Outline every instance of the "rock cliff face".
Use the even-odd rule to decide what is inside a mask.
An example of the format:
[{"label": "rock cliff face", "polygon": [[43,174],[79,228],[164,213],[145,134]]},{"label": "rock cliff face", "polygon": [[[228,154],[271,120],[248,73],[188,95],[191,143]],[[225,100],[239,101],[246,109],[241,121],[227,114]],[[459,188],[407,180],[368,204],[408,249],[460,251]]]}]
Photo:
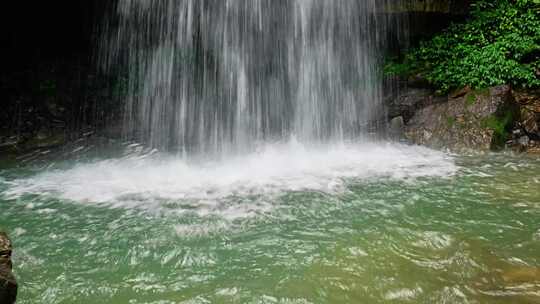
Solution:
[{"label": "rock cliff face", "polygon": [[456,151],[463,151],[471,149],[482,151],[502,148],[517,116],[517,107],[513,101],[510,86],[500,86],[481,91],[467,91],[464,95],[450,96],[448,102],[430,105],[417,111],[407,125],[405,131],[405,136],[415,143],[436,148],[446,148]]},{"label": "rock cliff face", "polygon": [[17,291],[17,283],[15,278],[12,272],[12,264],[11,259],[12,249],[12,245],[10,240],[6,234],[0,231],[0,303],[5,304],[11,304],[15,303],[16,299]]},{"label": "rock cliff face", "polygon": [[540,153],[540,92],[512,90],[510,86],[503,85],[481,90],[462,89],[447,96],[434,96],[430,90],[426,88],[411,87],[401,90],[400,94],[389,101],[389,120],[395,122],[398,117],[404,121],[403,134],[410,142],[438,149],[448,149],[455,152],[500,150],[506,147],[522,152]]},{"label": "rock cliff face", "polygon": [[514,99],[520,108],[520,118],[513,133],[512,144],[522,150],[528,151],[529,153],[540,154],[540,90],[528,91],[520,91],[518,90],[513,92]]}]

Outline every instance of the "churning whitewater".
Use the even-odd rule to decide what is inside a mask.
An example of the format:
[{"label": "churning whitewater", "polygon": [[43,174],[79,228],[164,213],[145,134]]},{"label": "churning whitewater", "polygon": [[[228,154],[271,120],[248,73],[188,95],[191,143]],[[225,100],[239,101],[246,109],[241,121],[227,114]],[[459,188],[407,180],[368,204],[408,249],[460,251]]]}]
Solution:
[{"label": "churning whitewater", "polygon": [[[396,144],[373,144],[366,141],[378,131],[384,131],[386,117],[382,99],[380,63],[391,35],[397,36],[399,20],[396,16],[377,14],[386,1],[366,0],[319,1],[315,0],[225,0],[221,1],[203,0],[118,0],[103,29],[101,65],[109,73],[118,76],[118,85],[125,93],[120,101],[125,105],[123,128],[126,141],[136,141],[155,152],[74,165],[71,169],[52,169],[29,178],[9,181],[9,188],[3,195],[13,198],[29,194],[57,197],[76,202],[155,210],[176,204],[176,210],[207,214],[250,214],[272,209],[274,204],[265,202],[268,195],[293,191],[311,191],[334,192],[342,190],[348,180],[383,177],[404,178],[423,176],[447,176],[456,170],[450,157],[427,149]],[[248,196],[262,196],[261,200],[242,206],[230,202]]]},{"label": "churning whitewater", "polygon": [[[369,178],[412,179],[419,177],[444,177],[452,175],[456,170],[453,160],[447,155],[424,148],[401,145],[382,144],[343,145],[330,147],[306,148],[295,141],[282,145],[267,145],[258,152],[217,162],[201,162],[197,164],[177,158],[155,154],[140,154],[118,159],[104,160],[87,164],[80,163],[69,169],[50,170],[29,178],[8,181],[9,187],[3,196],[14,199],[29,194],[54,197],[85,204],[104,204],[114,207],[137,208],[149,210],[171,209],[175,212],[193,212],[201,216],[214,215],[230,218],[254,215],[271,210],[274,206],[272,196],[292,191],[317,191],[331,194],[343,191],[347,183]],[[242,197],[251,197],[246,205],[237,199]]]},{"label": "churning whitewater", "polygon": [[[118,84],[125,92],[120,102],[125,105],[123,128],[126,140],[138,142],[154,151],[90,163],[79,163],[68,169],[52,169],[28,178],[9,181],[9,188],[3,195],[13,198],[27,194],[48,195],[76,202],[155,210],[171,204],[181,205],[178,209],[201,214],[245,214],[272,209],[274,203],[264,203],[268,195],[290,191],[339,192],[350,179],[384,177],[446,176],[455,170],[452,160],[444,154],[417,147],[368,143],[366,139],[375,131],[384,131],[380,63],[390,35],[396,35],[399,22],[396,18],[377,14],[378,10],[387,1],[247,0],[167,0],[159,1],[137,0],[118,0],[103,29],[101,65],[109,73],[118,76]],[[229,202],[248,196],[262,196],[256,203],[240,206]]]}]

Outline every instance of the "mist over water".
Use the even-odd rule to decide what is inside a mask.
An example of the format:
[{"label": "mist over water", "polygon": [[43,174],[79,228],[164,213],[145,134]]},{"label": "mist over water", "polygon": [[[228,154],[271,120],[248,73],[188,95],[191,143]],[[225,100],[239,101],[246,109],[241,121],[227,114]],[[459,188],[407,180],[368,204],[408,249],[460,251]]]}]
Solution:
[{"label": "mist over water", "polygon": [[[10,181],[10,188],[3,194],[10,199],[31,194],[59,198],[78,203],[147,210],[168,209],[174,204],[173,213],[190,212],[204,216],[209,214],[226,218],[250,216],[273,209],[274,196],[293,191],[315,191],[330,194],[341,194],[348,182],[366,179],[387,178],[398,180],[413,180],[419,177],[447,177],[455,173],[457,169],[450,156],[424,148],[393,144],[373,144],[307,147],[293,141],[286,144],[265,145],[256,152],[219,161],[186,161],[182,159],[156,153],[134,154],[121,158],[74,164],[68,169],[50,169],[34,176]],[[229,203],[242,197],[259,198],[241,206]]]},{"label": "mist over water", "polygon": [[124,129],[126,136],[162,150],[193,155],[216,155],[252,152],[254,144],[264,142],[287,141],[293,136],[302,143],[324,143],[363,138],[369,130],[384,127],[384,109],[381,102],[380,60],[385,51],[389,32],[397,31],[398,19],[377,13],[377,9],[385,5],[386,1],[366,0],[321,1],[317,0],[277,0],[273,1],[251,0],[167,0],[159,1],[137,0],[120,0],[105,26],[101,62],[107,72],[117,74],[126,92]]}]

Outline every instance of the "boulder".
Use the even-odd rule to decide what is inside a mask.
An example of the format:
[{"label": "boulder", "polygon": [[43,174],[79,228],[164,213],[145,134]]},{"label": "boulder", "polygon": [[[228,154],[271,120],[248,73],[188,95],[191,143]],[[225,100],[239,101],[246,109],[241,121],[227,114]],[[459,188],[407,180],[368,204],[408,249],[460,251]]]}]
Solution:
[{"label": "boulder", "polygon": [[509,283],[523,283],[540,282],[540,267],[517,267],[512,269],[508,269],[501,273],[502,278],[504,282]]},{"label": "boulder", "polygon": [[8,237],[4,232],[0,232],[0,265],[4,265],[10,268],[11,270],[12,266],[11,258],[12,250],[12,245],[11,241]]},{"label": "boulder", "polygon": [[428,88],[415,87],[407,85],[406,87],[398,89],[396,94],[387,97],[385,102],[388,110],[388,115],[390,120],[401,116],[406,124],[413,116],[417,110],[436,103],[442,103],[447,101],[446,97],[435,96],[432,90]]},{"label": "boulder", "polygon": [[5,304],[10,304],[15,303],[16,299],[17,291],[18,286],[15,278],[12,272],[12,263],[11,259],[12,249],[12,245],[10,240],[6,234],[0,231],[0,303]]},{"label": "boulder", "polygon": [[530,135],[536,136],[540,136],[540,91],[524,91],[520,90],[518,91],[513,91],[514,98],[520,107],[520,113],[521,115],[520,124],[526,132]]},{"label": "boulder", "polygon": [[474,91],[465,90],[463,94],[453,94],[454,98],[449,95],[448,102],[431,104],[416,111],[405,127],[405,136],[414,143],[440,149],[447,149],[457,152],[476,150],[477,151],[488,151],[503,148],[510,134],[515,121],[519,116],[519,109],[514,101],[511,88],[505,85]]},{"label": "boulder", "polygon": [[532,154],[540,154],[540,90],[513,90],[513,96],[519,108],[519,119],[513,131],[513,138],[509,143],[516,151],[525,152]]}]

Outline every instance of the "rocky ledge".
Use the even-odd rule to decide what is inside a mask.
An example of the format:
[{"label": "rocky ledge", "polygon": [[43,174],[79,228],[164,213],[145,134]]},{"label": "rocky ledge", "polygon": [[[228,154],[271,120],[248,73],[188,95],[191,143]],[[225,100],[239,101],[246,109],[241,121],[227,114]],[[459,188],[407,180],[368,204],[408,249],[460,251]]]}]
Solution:
[{"label": "rocky ledge", "polygon": [[0,231],[0,303],[5,304],[11,304],[15,303],[17,294],[17,290],[18,286],[15,278],[12,272],[12,263],[11,259],[12,249],[12,245],[10,240],[6,234]]},{"label": "rocky ledge", "polygon": [[439,149],[446,149],[457,152],[500,150],[506,148],[511,148],[519,152],[540,153],[540,92],[534,91],[522,91],[514,90],[509,86],[503,85],[480,90],[473,90],[465,88],[445,96],[436,96],[428,88],[408,87],[400,89],[398,94],[388,101],[392,132],[406,138],[413,143]]}]

